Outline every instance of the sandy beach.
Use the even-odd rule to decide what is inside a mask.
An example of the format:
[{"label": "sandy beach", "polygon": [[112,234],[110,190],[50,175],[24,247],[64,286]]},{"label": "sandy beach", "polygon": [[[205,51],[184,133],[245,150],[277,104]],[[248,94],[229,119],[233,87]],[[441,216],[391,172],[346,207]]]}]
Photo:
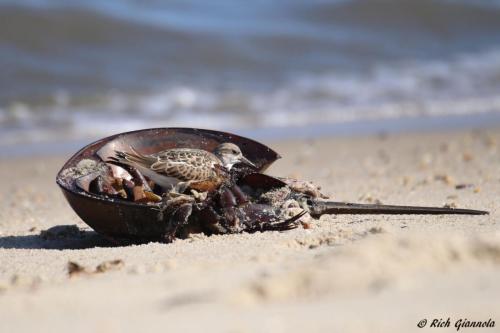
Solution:
[{"label": "sandy beach", "polygon": [[[359,215],[324,216],[312,222],[312,229],[205,237],[198,235],[169,244],[153,243],[135,246],[113,246],[96,234],[73,213],[55,183],[55,174],[69,156],[3,159],[0,167],[0,332],[129,332],[135,331],[280,332],[422,332],[428,329],[434,319],[450,320],[450,333],[458,320],[495,321],[495,328],[475,329],[484,333],[498,331],[500,326],[500,230],[498,222],[500,211],[500,130],[491,129],[435,133],[395,134],[350,138],[320,138],[307,141],[266,142],[284,157],[269,168],[268,173],[313,181],[335,200],[352,202],[460,207],[491,211],[487,216]],[[68,262],[75,262],[90,272],[68,276]],[[115,259],[121,262],[100,273],[93,273],[98,265]],[[60,233],[44,231],[55,226],[77,226]],[[416,325],[427,320],[424,330]],[[474,329],[463,327],[460,331],[468,332]]]}]

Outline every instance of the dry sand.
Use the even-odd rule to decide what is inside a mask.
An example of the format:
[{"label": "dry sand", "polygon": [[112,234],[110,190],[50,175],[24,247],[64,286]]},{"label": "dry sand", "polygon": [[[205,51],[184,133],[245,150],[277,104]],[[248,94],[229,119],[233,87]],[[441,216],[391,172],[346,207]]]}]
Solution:
[{"label": "dry sand", "polygon": [[[270,143],[284,158],[276,163],[268,173],[313,180],[336,200],[442,206],[446,204],[492,211],[489,216],[381,216],[359,215],[325,216],[312,224],[312,229],[208,237],[196,236],[167,245],[155,243],[122,247],[111,246],[87,227],[69,208],[54,181],[55,174],[67,156],[0,161],[0,332],[29,331],[48,332],[198,331],[229,332],[301,332],[330,331],[353,332],[398,332],[425,331],[417,328],[418,321],[450,317],[451,325],[458,319],[481,321],[493,319],[497,327],[478,329],[483,332],[500,331],[500,232],[499,228],[500,166],[500,130],[433,134],[392,135],[361,138],[338,138]],[[103,273],[68,276],[67,261],[73,261],[91,270],[104,261],[121,259],[124,264]],[[56,237],[40,232],[55,225],[77,225],[80,231]],[[471,184],[463,189],[455,189],[457,184]],[[453,327],[442,331],[456,331]]]}]

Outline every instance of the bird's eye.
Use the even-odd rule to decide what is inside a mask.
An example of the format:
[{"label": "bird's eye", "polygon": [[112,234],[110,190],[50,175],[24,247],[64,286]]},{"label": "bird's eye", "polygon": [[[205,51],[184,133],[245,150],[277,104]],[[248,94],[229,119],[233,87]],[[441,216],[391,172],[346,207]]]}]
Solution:
[{"label": "bird's eye", "polygon": [[237,151],[236,150],[232,150],[233,155],[234,154],[237,154]]}]

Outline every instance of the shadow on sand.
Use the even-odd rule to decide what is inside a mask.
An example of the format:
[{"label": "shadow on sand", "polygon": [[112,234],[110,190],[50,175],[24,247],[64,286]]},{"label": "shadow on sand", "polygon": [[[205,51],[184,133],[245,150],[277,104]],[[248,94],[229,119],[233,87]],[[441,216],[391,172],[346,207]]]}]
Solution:
[{"label": "shadow on sand", "polygon": [[76,225],[59,225],[43,231],[36,235],[6,236],[0,237],[0,249],[47,249],[54,250],[77,249],[84,249],[98,247],[113,247],[118,245],[113,243],[100,235],[93,231],[80,230]]}]

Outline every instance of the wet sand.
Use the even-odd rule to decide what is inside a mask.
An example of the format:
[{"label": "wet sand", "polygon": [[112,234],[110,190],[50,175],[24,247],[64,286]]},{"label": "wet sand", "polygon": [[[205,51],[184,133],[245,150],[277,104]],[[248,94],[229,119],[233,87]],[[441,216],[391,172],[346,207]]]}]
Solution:
[{"label": "wet sand", "polygon": [[[422,331],[416,325],[421,321],[450,317],[452,332],[456,320],[497,321],[495,329],[481,329],[486,332],[497,331],[500,324],[500,231],[499,227],[500,165],[500,130],[490,130],[345,138],[332,138],[267,143],[285,157],[268,170],[270,174],[290,176],[315,181],[335,200],[371,203],[452,206],[489,210],[488,216],[387,216],[359,215],[325,216],[313,222],[311,229],[208,237],[199,235],[167,245],[155,243],[122,247],[112,246],[84,225],[68,206],[54,181],[55,174],[68,156],[1,160],[0,171],[3,184],[0,190],[0,331],[117,332],[140,330],[238,332],[268,331],[277,332],[369,331],[400,332]],[[102,262],[120,259],[122,263],[102,273],[68,275],[68,261],[75,262],[92,272]],[[77,231],[53,235],[42,231],[51,227],[77,225]]]}]

